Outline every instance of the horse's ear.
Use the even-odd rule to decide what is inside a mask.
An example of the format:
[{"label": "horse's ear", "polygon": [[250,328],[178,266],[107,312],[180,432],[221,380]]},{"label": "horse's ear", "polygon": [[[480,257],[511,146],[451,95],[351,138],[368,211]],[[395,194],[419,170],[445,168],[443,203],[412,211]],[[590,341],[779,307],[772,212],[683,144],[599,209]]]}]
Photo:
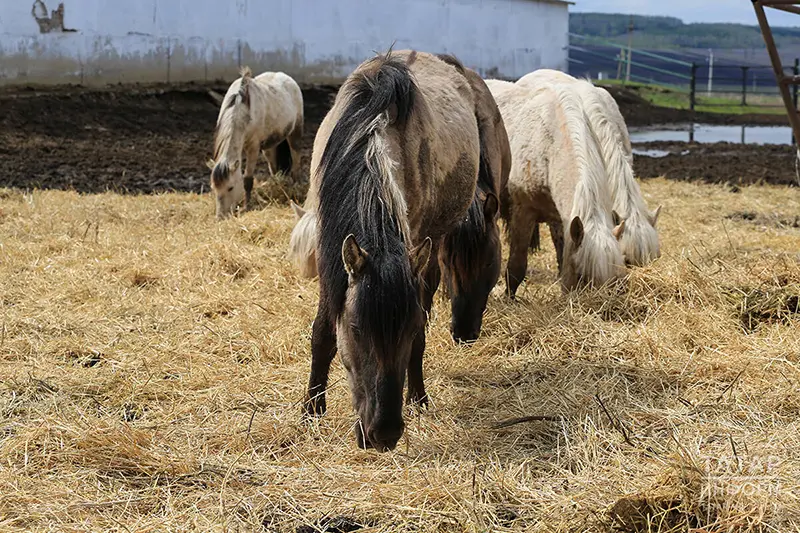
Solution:
[{"label": "horse's ear", "polygon": [[290,200],[290,204],[293,211],[297,220],[299,221],[306,213],[306,212],[302,207]]},{"label": "horse's ear", "polygon": [[484,215],[487,220],[493,220],[499,209],[499,202],[497,196],[493,193],[489,192],[486,196],[483,207]]},{"label": "horse's ear", "polygon": [[244,105],[249,106],[250,100],[250,83],[252,80],[252,70],[246,66],[241,69],[241,79],[239,93],[241,100]]},{"label": "horse's ear", "polygon": [[581,219],[577,216],[573,218],[573,219],[570,225],[570,235],[574,248],[578,248],[581,244],[584,236],[584,228]]},{"label": "horse's ear", "polygon": [[662,206],[663,205],[659,205],[653,214],[651,218],[651,224],[655,229],[658,219]]},{"label": "horse's ear", "polygon": [[206,162],[206,165],[210,171],[214,169],[216,164],[214,160],[212,159],[208,159]]},{"label": "horse's ear", "polygon": [[426,237],[422,244],[420,245],[411,252],[411,262],[412,270],[415,276],[419,277],[427,265],[430,258],[432,247],[432,241],[430,237]]},{"label": "horse's ear", "polygon": [[625,220],[623,220],[617,225],[616,225],[612,231],[613,236],[618,240],[621,238],[624,232],[625,226]]},{"label": "horse's ear", "polygon": [[612,210],[612,217],[613,225],[615,226],[619,225],[622,221],[622,217],[614,210]]},{"label": "horse's ear", "polygon": [[360,248],[357,243],[353,234],[349,234],[345,239],[342,246],[342,257],[345,269],[351,278],[355,278],[359,276],[365,267],[368,257],[367,253]]}]

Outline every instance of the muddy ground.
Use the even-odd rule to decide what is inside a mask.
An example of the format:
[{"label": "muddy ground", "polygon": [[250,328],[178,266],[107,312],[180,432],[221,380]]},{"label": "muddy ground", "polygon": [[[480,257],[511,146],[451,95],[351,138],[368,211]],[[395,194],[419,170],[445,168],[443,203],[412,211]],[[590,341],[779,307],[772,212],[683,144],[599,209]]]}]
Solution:
[{"label": "muddy ground", "polygon": [[642,156],[634,154],[634,169],[637,176],[643,179],[662,176],[672,179],[687,181],[701,181],[711,183],[728,183],[732,185],[764,184],[763,183],[792,186],[799,185],[795,167],[796,155],[790,145],[745,145],[721,142],[715,143],[650,142],[634,144],[634,150],[645,150],[657,154],[661,157]]},{"label": "muddy ground", "polygon": [[[75,189],[81,192],[117,191],[121,192],[148,193],[173,190],[199,192],[208,189],[208,173],[204,162],[211,156],[212,138],[218,107],[208,90],[224,94],[226,84],[200,84],[132,86],[113,86],[101,89],[89,89],[71,86],[42,88],[8,87],[0,89],[0,187]],[[658,158],[636,156],[637,176],[644,178],[662,175],[677,179],[698,179],[711,182],[796,184],[793,156],[790,146],[744,146],[724,143],[707,145],[680,143],[658,144],[650,147],[670,151],[670,155]],[[699,114],[654,107],[630,91],[617,88],[611,90],[630,126],[691,121],[729,123],[784,124],[784,116],[727,116]],[[337,90],[335,86],[304,86],[306,124],[300,158],[306,176],[314,135]],[[262,163],[259,174],[263,175],[267,166]]]}]

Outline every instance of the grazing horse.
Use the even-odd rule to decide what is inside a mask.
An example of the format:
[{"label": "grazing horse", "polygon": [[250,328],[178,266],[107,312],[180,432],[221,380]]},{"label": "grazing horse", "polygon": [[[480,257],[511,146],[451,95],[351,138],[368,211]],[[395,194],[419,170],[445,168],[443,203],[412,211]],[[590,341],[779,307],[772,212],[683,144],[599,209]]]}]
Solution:
[{"label": "grazing horse", "polygon": [[661,207],[651,214],[643,198],[638,184],[634,178],[632,152],[629,134],[625,122],[613,97],[604,89],[596,87],[587,81],[578,79],[556,70],[543,69],[527,74],[517,81],[518,85],[535,89],[563,84],[568,84],[577,92],[592,129],[599,140],[613,201],[613,208],[626,222],[625,231],[619,243],[627,265],[642,266],[660,257],[660,244],[656,226]]},{"label": "grazing horse", "polygon": [[513,297],[526,272],[527,254],[535,222],[546,221],[563,236],[555,243],[562,256],[561,281],[563,289],[569,290],[584,284],[602,284],[625,274],[625,265],[617,240],[623,235],[625,221],[614,227],[610,194],[598,143],[581,108],[577,95],[565,85],[556,90],[546,89],[534,90],[506,82],[491,79],[487,83],[499,106],[511,143],[512,167],[508,185],[511,211],[509,225],[510,252],[506,276],[508,294]]},{"label": "grazing horse", "polygon": [[404,430],[402,392],[408,374],[408,403],[427,404],[422,372],[426,319],[441,276],[436,258],[438,243],[464,218],[475,194],[480,155],[480,144],[473,93],[468,80],[451,65],[434,56],[420,51],[393,52],[364,61],[345,81],[317,134],[312,159],[311,188],[316,188],[317,237],[316,254],[320,280],[320,299],[312,330],[312,359],[305,409],[309,415],[322,415],[326,409],[325,392],[331,362],[338,349],[347,374],[353,403],[359,417],[355,435],[359,446],[385,451],[395,447]]},{"label": "grazing horse", "polygon": [[[466,216],[451,233],[445,236],[440,249],[440,261],[442,268],[444,286],[451,301],[451,336],[458,342],[473,342],[479,337],[484,313],[490,293],[499,279],[501,267],[501,244],[497,218],[501,203],[501,196],[506,190],[511,164],[511,154],[508,138],[499,109],[485,82],[475,71],[465,68],[455,57],[448,55],[438,55],[440,59],[450,64],[467,78],[475,96],[475,114],[478,126],[480,143],[480,160],[478,180],[475,196]],[[507,203],[507,198],[502,198],[503,203]]]},{"label": "grazing horse", "polygon": [[[299,163],[296,151],[302,138],[304,117],[302,93],[296,82],[283,72],[266,72],[254,77],[249,67],[243,67],[241,77],[231,84],[222,102],[216,125],[213,160],[207,162],[211,172],[211,186],[216,198],[216,214],[218,219],[230,216],[243,201],[246,208],[250,202],[255,168],[262,145],[271,153],[285,141],[291,154],[291,173],[295,178]],[[246,157],[246,169],[242,178],[242,152]]]},{"label": "grazing horse", "polygon": [[[478,180],[475,195],[466,215],[451,232],[446,235],[441,244],[439,258],[445,290],[451,301],[451,334],[456,342],[472,342],[478,338],[489,294],[496,284],[500,274],[501,264],[501,244],[497,220],[501,194],[505,192],[511,165],[511,155],[507,134],[498,108],[486,84],[476,72],[463,66],[455,57],[440,54],[438,58],[449,64],[468,80],[475,97],[475,115],[479,131],[480,157]],[[291,203],[296,219],[296,224],[290,237],[289,256],[303,277],[312,278],[317,276],[316,260],[314,254],[316,234],[316,219],[314,212],[316,201],[316,191],[311,186],[304,207]],[[318,155],[325,149],[315,141],[314,154]],[[312,157],[312,168],[317,168],[320,157]]]}]

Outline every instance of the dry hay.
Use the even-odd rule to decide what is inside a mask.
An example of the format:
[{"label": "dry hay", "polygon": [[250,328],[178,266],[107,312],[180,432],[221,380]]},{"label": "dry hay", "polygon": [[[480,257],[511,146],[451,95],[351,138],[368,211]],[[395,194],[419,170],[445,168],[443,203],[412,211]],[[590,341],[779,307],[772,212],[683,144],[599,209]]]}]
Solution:
[{"label": "dry hay", "polygon": [[[735,195],[722,187],[651,180],[642,186],[650,204],[664,203],[660,222],[664,256],[653,266],[633,271],[626,287],[564,297],[556,285],[552,247],[532,257],[532,280],[523,285],[517,305],[503,300],[501,285],[490,301],[482,338],[472,349],[453,345],[448,334],[449,309],[439,298],[433,312],[425,366],[432,407],[422,414],[409,412],[407,433],[395,453],[379,454],[356,449],[351,430],[354,418],[341,368],[334,364],[327,417],[312,423],[301,422],[300,405],[309,365],[310,331],[317,295],[316,282],[300,279],[284,255],[294,217],[287,207],[268,206],[222,223],[214,222],[211,198],[197,195],[123,196],[6,190],[0,193],[0,321],[0,529],[7,531],[687,531],[797,531],[800,526],[800,495],[797,298],[800,294],[799,233],[797,228],[724,218],[741,210],[790,218],[800,209],[798,190],[748,186]],[[496,427],[505,419],[537,415],[551,418]]]}]

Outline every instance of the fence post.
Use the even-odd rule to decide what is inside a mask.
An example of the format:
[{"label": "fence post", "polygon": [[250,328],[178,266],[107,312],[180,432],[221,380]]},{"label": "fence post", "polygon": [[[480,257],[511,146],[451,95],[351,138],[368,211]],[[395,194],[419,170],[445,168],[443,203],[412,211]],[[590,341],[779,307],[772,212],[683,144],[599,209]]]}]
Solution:
[{"label": "fence post", "polygon": [[692,63],[691,71],[690,92],[690,110],[694,111],[696,102],[696,91],[697,65],[694,63]]},{"label": "fence post", "polygon": [[[798,102],[798,85],[794,84],[792,86],[792,96],[793,106],[795,110],[797,110]],[[800,73],[800,58],[795,58],[794,63],[793,70],[793,74],[796,78]],[[796,143],[795,135],[793,130],[791,143],[793,147]]]},{"label": "fence post", "polygon": [[747,77],[748,67],[743,65],[742,70],[742,94],[741,105],[746,107],[747,103],[746,99],[747,87]]}]

